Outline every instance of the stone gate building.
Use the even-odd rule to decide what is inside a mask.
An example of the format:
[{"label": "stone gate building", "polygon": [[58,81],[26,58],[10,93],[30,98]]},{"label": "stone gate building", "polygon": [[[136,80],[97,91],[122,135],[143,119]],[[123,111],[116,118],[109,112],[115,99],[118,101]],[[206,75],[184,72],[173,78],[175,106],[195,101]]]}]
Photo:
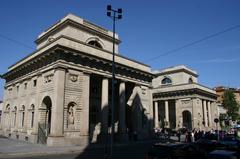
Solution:
[{"label": "stone gate building", "polygon": [[175,66],[159,71],[153,72],[156,76],[153,80],[152,84],[153,86],[152,93],[154,105],[154,124],[156,128],[161,127],[166,127],[174,129],[184,128],[193,129],[210,130],[211,128],[215,128],[214,118],[218,118],[217,104],[216,102],[217,96],[215,91],[202,85],[198,84],[198,76],[197,72],[188,68],[184,66]]},{"label": "stone gate building", "polygon": [[[28,56],[9,67],[8,72],[1,76],[6,80],[4,95],[4,105],[2,121],[2,131],[7,136],[40,143],[47,143],[47,145],[62,145],[85,144],[103,139],[110,131],[110,126],[111,116],[109,108],[111,108],[111,93],[112,49],[113,33],[107,30],[71,14],[70,14],[55,24],[39,35],[36,41],[37,46],[37,50]],[[116,54],[115,58],[116,64],[115,100],[116,105],[115,110],[115,126],[116,140],[127,140],[129,132],[138,132],[138,139],[149,137],[151,130],[152,115],[150,86],[153,76],[150,71],[150,67],[141,63],[127,58],[118,54],[118,46],[121,42],[116,34]]]},{"label": "stone gate building", "polygon": [[[87,144],[98,141],[105,141],[106,136],[113,130],[110,129],[111,113],[111,100],[112,54],[112,49],[113,33],[103,28],[89,22],[74,15],[70,14],[39,35],[36,41],[37,47],[36,51],[9,67],[8,71],[1,77],[7,81],[4,88],[3,111],[1,119],[0,132],[6,136],[36,143],[41,143],[49,145],[76,145]],[[213,120],[217,114],[214,114],[216,95],[214,91],[197,83],[197,73],[183,66],[166,69],[157,73],[151,72],[150,67],[146,65],[118,54],[118,48],[121,41],[116,33],[116,54],[115,59],[116,63],[115,100],[114,122],[115,124],[115,141],[124,141],[131,140],[132,134],[136,134],[139,140],[151,137],[153,128],[164,126],[175,129],[183,127],[207,129],[213,127]]]}]

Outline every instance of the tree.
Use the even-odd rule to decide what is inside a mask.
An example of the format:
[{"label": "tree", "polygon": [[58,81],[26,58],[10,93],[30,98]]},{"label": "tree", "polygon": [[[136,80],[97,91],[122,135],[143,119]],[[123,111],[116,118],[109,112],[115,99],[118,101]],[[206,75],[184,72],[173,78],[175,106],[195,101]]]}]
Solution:
[{"label": "tree", "polygon": [[239,118],[239,113],[238,115],[239,109],[239,105],[236,100],[235,97],[235,96],[232,90],[226,90],[224,91],[223,100],[223,106],[227,111],[227,115],[233,119],[231,120],[235,120]]}]

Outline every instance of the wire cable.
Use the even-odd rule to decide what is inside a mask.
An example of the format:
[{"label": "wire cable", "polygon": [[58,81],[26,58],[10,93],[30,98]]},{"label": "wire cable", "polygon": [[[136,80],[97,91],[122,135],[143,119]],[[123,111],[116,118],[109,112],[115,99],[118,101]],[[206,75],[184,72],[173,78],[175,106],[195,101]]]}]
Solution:
[{"label": "wire cable", "polygon": [[211,34],[202,38],[198,40],[196,40],[192,42],[186,44],[177,48],[170,50],[166,51],[166,52],[154,57],[147,60],[144,62],[148,62],[153,61],[163,56],[165,56],[176,52],[186,48],[202,42],[215,37],[230,31],[236,30],[236,29],[240,28],[240,25],[237,25],[233,26],[218,32],[213,34]]},{"label": "wire cable", "polygon": [[0,34],[0,37],[7,40],[22,46],[29,49],[34,50],[36,49],[23,43],[17,40],[15,40],[6,36],[2,34]]}]

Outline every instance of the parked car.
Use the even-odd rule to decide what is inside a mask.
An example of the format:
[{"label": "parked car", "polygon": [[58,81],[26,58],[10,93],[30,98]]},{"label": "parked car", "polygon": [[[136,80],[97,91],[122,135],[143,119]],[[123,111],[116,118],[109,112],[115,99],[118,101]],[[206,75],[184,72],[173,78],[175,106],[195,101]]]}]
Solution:
[{"label": "parked car", "polygon": [[146,159],[204,159],[206,156],[206,154],[195,146],[196,145],[190,144],[154,144],[147,154],[146,157]]},{"label": "parked car", "polygon": [[237,139],[236,138],[234,135],[228,135],[224,137],[224,138],[219,142],[226,147],[228,149],[238,150],[239,152],[240,146],[240,141]]},{"label": "parked car", "polygon": [[207,159],[240,159],[239,155],[236,151],[222,150],[215,150],[211,152],[208,154],[208,155]]},{"label": "parked car", "polygon": [[220,148],[224,148],[226,146],[216,140],[202,139],[200,139],[192,144],[196,145],[199,149],[200,149],[206,152],[207,153],[211,152],[212,151]]}]

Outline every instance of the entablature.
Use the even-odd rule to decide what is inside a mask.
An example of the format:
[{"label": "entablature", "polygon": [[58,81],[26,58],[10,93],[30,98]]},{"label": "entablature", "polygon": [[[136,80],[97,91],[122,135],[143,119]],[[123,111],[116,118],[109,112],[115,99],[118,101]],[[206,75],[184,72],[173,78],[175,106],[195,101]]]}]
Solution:
[{"label": "entablature", "polygon": [[177,90],[175,91],[161,92],[157,92],[153,93],[153,98],[154,102],[155,100],[170,99],[187,98],[185,97],[193,98],[200,97],[198,98],[207,99],[212,101],[216,101],[217,97],[217,95],[215,94],[210,93],[203,90],[196,88],[192,88],[194,89]]},{"label": "entablature", "polygon": [[[107,60],[92,56],[90,56],[85,53],[80,52],[76,52],[76,50],[69,49],[65,47],[61,46],[57,46],[50,51],[40,55],[25,65],[20,66],[15,69],[4,74],[3,77],[6,79],[7,83],[14,81],[22,81],[43,73],[45,69],[46,70],[52,69],[56,67],[56,64],[62,63],[66,69],[67,68],[74,67],[75,69],[84,71],[85,70],[89,71],[96,74],[102,74],[107,76],[111,76],[112,66],[112,62]],[[146,72],[139,70],[117,63],[116,64],[116,77],[120,79],[124,79],[142,83],[146,85],[150,85],[152,78],[153,78],[151,73]]]}]

